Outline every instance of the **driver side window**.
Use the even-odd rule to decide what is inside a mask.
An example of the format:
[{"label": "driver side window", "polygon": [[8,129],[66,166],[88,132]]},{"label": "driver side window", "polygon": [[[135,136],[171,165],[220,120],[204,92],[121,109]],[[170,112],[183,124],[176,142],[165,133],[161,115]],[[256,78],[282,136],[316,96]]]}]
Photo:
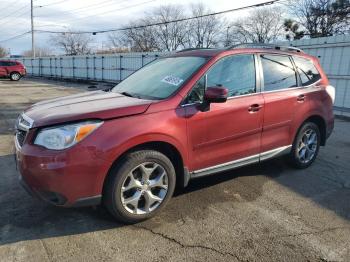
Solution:
[{"label": "driver side window", "polygon": [[194,86],[187,99],[187,103],[199,103],[203,101],[204,93],[207,87],[221,86],[227,88],[229,91],[229,97],[244,95],[254,93],[256,92],[256,83],[255,64],[254,55],[237,55],[226,57],[218,61]]}]

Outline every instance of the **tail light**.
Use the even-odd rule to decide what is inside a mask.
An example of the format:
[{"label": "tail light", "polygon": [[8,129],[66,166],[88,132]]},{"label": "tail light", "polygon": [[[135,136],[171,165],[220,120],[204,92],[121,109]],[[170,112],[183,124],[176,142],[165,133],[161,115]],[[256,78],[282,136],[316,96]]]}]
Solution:
[{"label": "tail light", "polygon": [[334,87],[330,85],[329,85],[327,86],[326,87],[326,91],[331,98],[334,105],[335,101],[335,94],[336,92]]}]

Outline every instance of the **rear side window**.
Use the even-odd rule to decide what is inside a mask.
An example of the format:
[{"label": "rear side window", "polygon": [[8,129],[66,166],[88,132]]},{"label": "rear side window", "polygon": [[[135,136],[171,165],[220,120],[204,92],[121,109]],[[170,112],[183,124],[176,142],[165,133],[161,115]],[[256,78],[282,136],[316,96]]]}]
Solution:
[{"label": "rear side window", "polygon": [[262,63],[264,78],[264,91],[274,91],[282,89],[297,87],[297,82],[296,73],[293,64],[288,56],[268,55],[261,55],[261,59]]},{"label": "rear side window", "polygon": [[0,61],[0,66],[15,66],[18,64],[16,62],[6,61]]},{"label": "rear side window", "polygon": [[316,68],[314,64],[311,60],[299,57],[293,57],[295,63],[302,82],[302,86],[307,86],[315,83],[322,78],[319,72]]}]

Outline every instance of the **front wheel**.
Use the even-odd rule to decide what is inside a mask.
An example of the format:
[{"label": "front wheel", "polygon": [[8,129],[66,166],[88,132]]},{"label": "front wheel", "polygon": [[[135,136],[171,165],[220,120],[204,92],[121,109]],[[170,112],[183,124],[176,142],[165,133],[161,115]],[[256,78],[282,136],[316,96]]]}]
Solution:
[{"label": "front wheel", "polygon": [[113,216],[118,220],[125,223],[136,223],[154,216],[158,212],[164,207],[171,197],[174,191],[176,180],[175,170],[171,161],[163,154],[157,151],[149,150],[143,150],[127,154],[111,171],[106,182],[103,198],[104,204]]},{"label": "front wheel", "polygon": [[319,129],[316,124],[311,122],[306,122],[300,129],[297,135],[293,144],[291,153],[290,154],[290,161],[293,166],[301,169],[309,167],[315,160],[318,154],[320,146],[321,138]]},{"label": "front wheel", "polygon": [[10,79],[13,81],[19,81],[21,77],[21,75],[19,73],[15,72],[10,74]]}]

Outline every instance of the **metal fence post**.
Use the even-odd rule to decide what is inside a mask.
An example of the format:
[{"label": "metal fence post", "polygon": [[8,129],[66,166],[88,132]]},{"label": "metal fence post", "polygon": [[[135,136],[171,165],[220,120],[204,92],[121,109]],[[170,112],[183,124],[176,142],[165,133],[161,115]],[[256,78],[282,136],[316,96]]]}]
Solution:
[{"label": "metal fence post", "polygon": [[119,72],[119,80],[121,83],[122,79],[122,69],[123,71],[122,65],[122,61],[123,57],[124,56],[120,55],[120,59]]},{"label": "metal fence post", "polygon": [[42,60],[43,59],[39,58],[39,74],[41,78],[42,76]]},{"label": "metal fence post", "polygon": [[53,76],[52,73],[52,59],[51,56],[49,62],[50,60],[50,76],[52,77]]},{"label": "metal fence post", "polygon": [[96,58],[94,55],[93,60],[93,79],[96,80],[96,60],[95,62]]},{"label": "metal fence post", "polygon": [[60,69],[61,73],[61,78],[63,78],[63,69],[62,62],[63,58],[61,56],[60,59],[60,67],[61,71]]},{"label": "metal fence post", "polygon": [[101,73],[101,79],[103,82],[104,78],[104,56],[102,56],[101,59],[101,68],[102,66]]},{"label": "metal fence post", "polygon": [[85,58],[86,62],[86,79],[89,79],[89,62],[88,61],[89,57],[88,56],[85,57],[86,59]]},{"label": "metal fence post", "polygon": [[31,75],[34,75],[33,62],[33,58],[31,58]]},{"label": "metal fence post", "polygon": [[57,77],[57,57],[55,57],[55,77]]},{"label": "metal fence post", "polygon": [[73,55],[72,60],[72,76],[74,80],[75,78],[75,58]]}]

